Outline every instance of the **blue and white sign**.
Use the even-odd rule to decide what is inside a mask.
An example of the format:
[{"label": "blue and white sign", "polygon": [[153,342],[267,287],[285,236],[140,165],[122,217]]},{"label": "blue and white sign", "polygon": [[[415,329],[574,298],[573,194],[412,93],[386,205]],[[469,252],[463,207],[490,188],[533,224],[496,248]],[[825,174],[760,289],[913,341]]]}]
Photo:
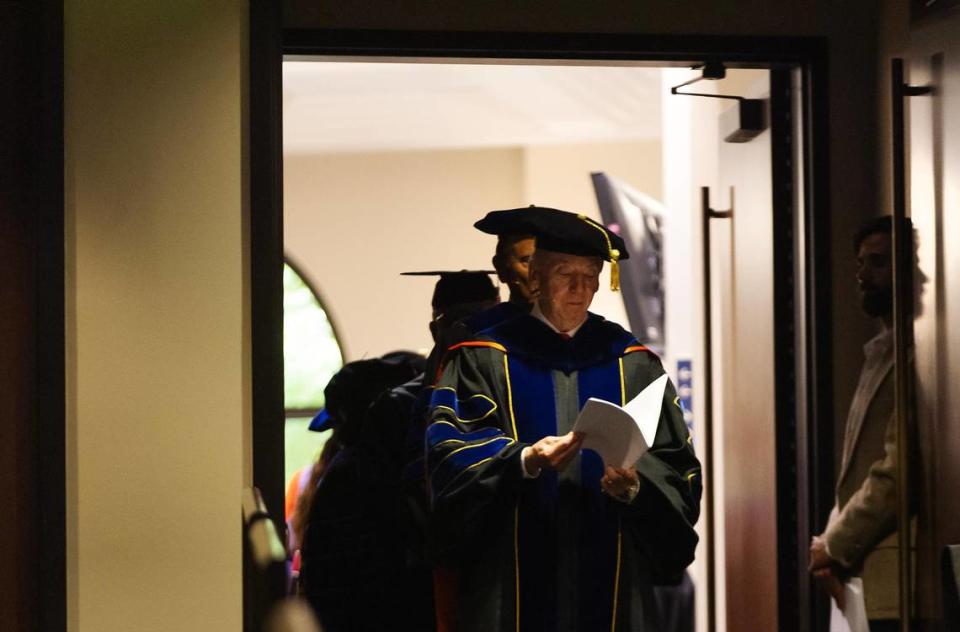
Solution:
[{"label": "blue and white sign", "polygon": [[677,392],[683,412],[688,431],[692,434],[694,429],[693,408],[692,385],[693,380],[692,359],[677,360]]}]

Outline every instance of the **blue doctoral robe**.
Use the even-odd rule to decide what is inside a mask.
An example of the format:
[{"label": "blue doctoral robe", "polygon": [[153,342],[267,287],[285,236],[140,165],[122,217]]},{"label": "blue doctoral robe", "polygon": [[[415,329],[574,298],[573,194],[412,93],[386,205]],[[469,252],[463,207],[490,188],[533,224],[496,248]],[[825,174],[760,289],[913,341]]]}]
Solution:
[{"label": "blue doctoral robe", "polygon": [[641,479],[641,491],[629,505],[602,494],[599,483],[604,467],[597,453],[584,449],[563,472],[544,471],[536,479],[524,479],[519,456],[523,448],[546,436],[567,434],[587,398],[596,397],[622,405],[664,372],[659,359],[619,326],[591,313],[575,337],[566,342],[536,318],[524,314],[496,325],[451,348],[440,380],[433,393],[426,437],[426,471],[433,512],[433,535],[446,582],[441,610],[450,614],[440,625],[455,632],[504,631],[543,632],[656,631],[657,614],[652,589],[655,582],[676,581],[693,558],[697,538],[693,527],[699,514],[701,472],[673,385],[667,386],[654,446],[635,464]]}]

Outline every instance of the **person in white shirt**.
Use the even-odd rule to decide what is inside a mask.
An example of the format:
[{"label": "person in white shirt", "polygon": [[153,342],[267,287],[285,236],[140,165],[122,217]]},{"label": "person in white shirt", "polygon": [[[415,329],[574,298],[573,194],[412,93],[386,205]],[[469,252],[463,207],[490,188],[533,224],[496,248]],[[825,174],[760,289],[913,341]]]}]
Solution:
[{"label": "person in white shirt", "polygon": [[892,324],[892,306],[891,217],[885,216],[865,223],[856,234],[854,244],[857,261],[857,278],[863,311],[878,321],[880,332],[864,345],[864,360],[857,388],[852,399],[846,423],[841,466],[837,479],[835,505],[825,530],[813,538],[810,548],[810,570],[821,587],[832,595],[839,608],[844,608],[844,583],[853,577],[861,577],[867,618],[872,631],[899,630],[899,615],[896,481],[898,468],[894,403]]}]

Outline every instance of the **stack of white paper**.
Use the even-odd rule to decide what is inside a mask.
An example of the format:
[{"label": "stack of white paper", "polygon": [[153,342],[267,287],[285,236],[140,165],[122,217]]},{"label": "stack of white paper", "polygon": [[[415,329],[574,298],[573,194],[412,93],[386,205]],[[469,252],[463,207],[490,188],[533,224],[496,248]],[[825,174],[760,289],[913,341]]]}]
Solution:
[{"label": "stack of white paper", "polygon": [[575,422],[573,430],[585,434],[582,448],[593,450],[599,454],[606,465],[621,468],[633,467],[638,459],[647,451],[654,441],[659,422],[664,392],[668,377],[665,373],[650,384],[632,400],[622,407],[613,403],[594,398],[588,399]]},{"label": "stack of white paper", "polygon": [[858,577],[851,577],[844,585],[844,596],[845,604],[842,610],[838,608],[835,601],[831,599],[831,607],[830,632],[869,632],[869,626],[865,608],[865,603],[862,580]]}]

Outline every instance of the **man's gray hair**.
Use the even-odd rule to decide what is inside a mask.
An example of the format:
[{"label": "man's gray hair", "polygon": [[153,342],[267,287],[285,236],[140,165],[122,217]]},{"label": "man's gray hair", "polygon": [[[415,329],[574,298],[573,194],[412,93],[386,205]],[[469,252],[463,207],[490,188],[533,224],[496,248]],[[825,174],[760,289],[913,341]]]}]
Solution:
[{"label": "man's gray hair", "polygon": [[[531,274],[536,270],[539,274],[551,262],[558,256],[565,256],[565,253],[559,253],[545,249],[537,248],[532,255],[529,265],[529,269]],[[586,258],[594,259],[597,264],[598,268],[602,270],[603,264],[603,259],[598,256],[587,256]]]}]

